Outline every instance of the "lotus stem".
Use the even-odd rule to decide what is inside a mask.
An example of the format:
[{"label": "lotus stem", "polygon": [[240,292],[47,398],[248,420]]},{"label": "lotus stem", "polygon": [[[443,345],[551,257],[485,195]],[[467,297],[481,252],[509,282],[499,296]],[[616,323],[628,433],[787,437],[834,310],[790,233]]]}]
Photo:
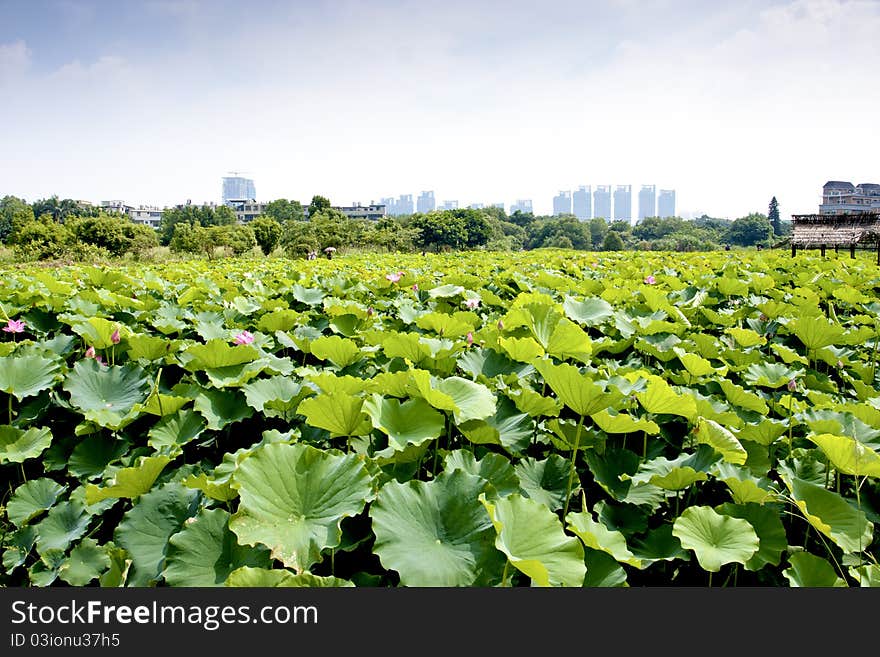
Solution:
[{"label": "lotus stem", "polygon": [[501,584],[501,587],[507,587],[507,581],[509,565],[509,560],[506,560],[503,572]]},{"label": "lotus stem", "polygon": [[562,516],[563,522],[567,514],[569,506],[571,493],[576,470],[576,460],[580,442],[581,431],[583,426],[584,416],[580,415],[576,429],[575,442],[572,453],[570,473],[568,481],[564,508]]}]

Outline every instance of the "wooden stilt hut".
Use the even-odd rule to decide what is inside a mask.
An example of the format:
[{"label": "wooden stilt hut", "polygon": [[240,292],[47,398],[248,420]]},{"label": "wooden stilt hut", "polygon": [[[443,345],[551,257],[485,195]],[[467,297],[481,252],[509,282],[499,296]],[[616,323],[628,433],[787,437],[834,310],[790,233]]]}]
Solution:
[{"label": "wooden stilt hut", "polygon": [[797,215],[792,215],[791,253],[794,257],[798,249],[819,249],[824,257],[826,248],[831,247],[837,252],[841,247],[850,249],[850,257],[854,258],[856,249],[877,249],[878,265],[880,265],[880,212],[850,212]]}]

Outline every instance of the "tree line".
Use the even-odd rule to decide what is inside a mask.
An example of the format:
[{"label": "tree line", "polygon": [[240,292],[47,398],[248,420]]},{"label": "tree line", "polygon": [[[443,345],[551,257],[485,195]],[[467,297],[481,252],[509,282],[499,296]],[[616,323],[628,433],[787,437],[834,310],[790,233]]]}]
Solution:
[{"label": "tree line", "polygon": [[752,213],[734,220],[706,216],[693,219],[649,217],[634,223],[596,218],[582,222],[573,215],[536,215],[519,211],[509,214],[499,207],[440,210],[372,220],[350,218],[332,206],[328,198],[316,194],[306,207],[294,200],[278,199],[266,204],[263,215],[241,225],[232,209],[224,205],[185,205],[164,209],[158,230],[132,222],[124,215],[54,197],[30,203],[11,195],[0,199],[0,242],[12,248],[16,256],[26,260],[68,258],[87,259],[102,256],[143,258],[160,245],[177,254],[202,254],[209,258],[250,253],[258,249],[265,255],[277,254],[297,258],[338,251],[433,252],[477,249],[498,250],[529,250],[552,247],[580,250],[607,251],[633,250],[706,251],[732,247],[769,247],[784,240],[790,231],[790,222],[779,221],[778,202],[773,197],[768,214]]}]

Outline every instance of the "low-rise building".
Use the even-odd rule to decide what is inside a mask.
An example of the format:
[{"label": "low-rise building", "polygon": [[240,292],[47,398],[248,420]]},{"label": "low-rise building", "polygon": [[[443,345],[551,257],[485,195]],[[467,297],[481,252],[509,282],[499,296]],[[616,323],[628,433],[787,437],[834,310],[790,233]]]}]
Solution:
[{"label": "low-rise building", "polygon": [[869,212],[880,212],[880,184],[870,183],[863,183],[856,185],[846,181],[827,181],[823,187],[822,202],[819,207],[819,214],[843,214]]}]

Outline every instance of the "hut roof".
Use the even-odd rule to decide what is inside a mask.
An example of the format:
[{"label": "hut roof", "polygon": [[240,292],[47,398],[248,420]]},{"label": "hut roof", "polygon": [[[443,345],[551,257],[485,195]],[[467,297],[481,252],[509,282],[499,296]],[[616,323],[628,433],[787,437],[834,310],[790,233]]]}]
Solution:
[{"label": "hut roof", "polygon": [[792,231],[791,242],[793,246],[805,248],[825,246],[850,246],[856,244],[875,244],[880,242],[880,213],[864,212],[865,213],[792,215]]}]

